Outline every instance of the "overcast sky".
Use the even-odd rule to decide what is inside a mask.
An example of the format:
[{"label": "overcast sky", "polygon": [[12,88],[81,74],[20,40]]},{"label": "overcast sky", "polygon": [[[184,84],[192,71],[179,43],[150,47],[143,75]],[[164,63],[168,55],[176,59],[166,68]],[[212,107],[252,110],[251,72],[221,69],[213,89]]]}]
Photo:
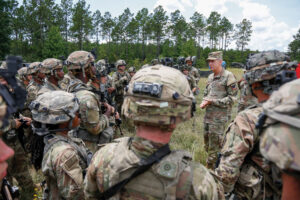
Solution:
[{"label": "overcast sky", "polygon": [[[109,11],[113,17],[120,15],[127,6],[134,13],[143,8],[148,8],[151,12],[157,5],[162,5],[169,14],[177,9],[179,9],[188,22],[195,11],[197,11],[208,17],[211,11],[216,11],[229,19],[232,23],[236,24],[242,21],[243,17],[251,20],[253,27],[252,37],[248,47],[252,50],[264,50],[277,49],[285,52],[293,38],[292,36],[296,34],[300,27],[300,0],[108,0],[85,0],[90,4],[92,12],[98,9],[103,13]],[[57,0],[55,1],[58,3],[61,1]]]}]

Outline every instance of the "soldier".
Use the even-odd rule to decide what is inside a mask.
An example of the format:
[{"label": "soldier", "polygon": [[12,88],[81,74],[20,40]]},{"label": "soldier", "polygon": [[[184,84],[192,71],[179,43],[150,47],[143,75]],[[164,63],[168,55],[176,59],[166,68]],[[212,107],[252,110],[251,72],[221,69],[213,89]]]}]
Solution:
[{"label": "soldier", "polygon": [[213,73],[209,75],[204,93],[204,97],[202,102],[200,106],[202,109],[206,108],[206,112],[204,118],[204,138],[205,148],[208,153],[207,163],[207,167],[213,169],[217,160],[217,154],[221,149],[223,134],[228,118],[228,106],[233,104],[237,93],[236,79],[232,73],[226,70],[221,66],[222,60],[222,52],[220,51],[209,53],[208,61],[210,66]]},{"label": "soldier", "polygon": [[193,58],[192,56],[188,56],[185,60],[185,64],[189,67],[190,67],[190,71],[189,72],[191,76],[193,76],[194,80],[195,79],[197,86],[198,84],[200,79],[200,75],[198,70],[193,65]]},{"label": "soldier", "polygon": [[109,127],[109,118],[114,112],[114,108],[106,103],[101,103],[105,109],[105,113],[103,115],[101,112],[101,105],[98,99],[94,93],[90,91],[86,84],[94,75],[93,71],[94,57],[91,53],[84,51],[75,51],[69,55],[67,61],[67,65],[68,69],[71,73],[69,74],[71,79],[68,87],[66,91],[74,93],[79,100],[79,104],[80,106],[79,111],[81,118],[81,123],[78,132],[73,132],[73,137],[81,138],[85,143],[88,148],[94,153],[97,149],[99,144],[112,141],[112,135],[106,134],[105,129]]},{"label": "soldier", "polygon": [[155,65],[160,64],[160,63],[159,59],[154,59],[151,61],[151,65]]},{"label": "soldier", "polygon": [[125,70],[126,66],[126,62],[123,60],[118,60],[115,65],[117,67],[117,71],[114,73],[112,77],[113,81],[113,88],[116,90],[115,99],[119,114],[121,112],[121,108],[124,98],[124,89],[128,84],[130,80],[130,76]]},{"label": "soldier", "polygon": [[191,105],[194,97],[188,85],[187,79],[178,70],[160,65],[156,65],[151,67],[139,70],[129,84],[122,109],[124,115],[134,121],[136,128],[136,136],[131,138],[126,137],[116,140],[112,143],[107,144],[98,151],[94,156],[88,169],[84,184],[85,199],[223,199],[222,189],[207,169],[199,163],[192,163],[190,153],[183,151],[170,151],[169,146],[170,138],[177,124],[189,119],[191,115]]},{"label": "soldier", "polygon": [[27,73],[28,74],[32,76],[32,80],[26,89],[27,91],[27,96],[25,105],[28,107],[32,101],[36,99],[38,92],[42,86],[45,76],[40,70],[40,68],[41,62],[34,62],[29,65]]},{"label": "soldier", "polygon": [[35,133],[31,151],[32,155],[32,162],[37,170],[41,168],[47,184],[47,190],[44,191],[44,199],[54,200],[55,199],[83,199],[83,180],[84,172],[88,164],[88,160],[91,156],[85,147],[82,140],[68,137],[68,132],[77,128],[80,123],[80,119],[78,118],[79,104],[77,99],[74,94],[61,91],[51,91],[39,95],[36,100],[32,102],[30,106],[32,111],[33,121],[33,129]]},{"label": "soldier", "polygon": [[136,71],[136,68],[134,67],[130,67],[128,70],[128,72],[131,78],[135,75]]},{"label": "soldier", "polygon": [[300,179],[299,175],[300,171],[300,140],[299,136],[300,122],[299,116],[300,112],[299,106],[300,100],[300,80],[298,79],[283,85],[279,90],[274,92],[266,103],[263,104],[263,112],[265,116],[267,116],[264,127],[268,127],[263,131],[260,143],[260,151],[265,159],[272,162],[272,165],[276,165],[280,170],[283,184],[282,193],[282,199],[299,199],[300,193]]},{"label": "soldier", "polygon": [[183,74],[185,75],[187,79],[191,90],[192,90],[193,94],[194,94],[197,89],[196,81],[195,81],[194,77],[190,75],[189,70],[190,68],[187,66],[183,66],[181,69]]},{"label": "soldier", "polygon": [[45,59],[41,64],[41,71],[45,74],[46,78],[44,85],[41,88],[38,93],[38,95],[42,94],[46,92],[58,90],[61,90],[59,86],[59,81],[63,79],[64,78],[63,65],[62,61],[54,58],[47,58],[49,59]]},{"label": "soldier", "polygon": [[22,67],[22,68],[18,70],[18,77],[23,87],[26,88],[29,84],[31,79],[28,75],[27,72],[28,68],[26,67]]},{"label": "soldier", "polygon": [[245,79],[244,80],[244,76],[239,82],[238,80],[238,87],[240,91],[240,95],[238,103],[238,112],[240,112],[244,110],[248,107],[254,105],[255,105],[259,102],[257,102],[257,98],[252,94],[251,89],[249,85]]},{"label": "soldier", "polygon": [[[260,137],[258,131],[255,127],[259,116],[262,111],[262,106],[258,104],[251,107],[239,113],[234,120],[229,126],[225,134],[223,145],[219,158],[218,166],[215,170],[216,174],[222,182],[225,192],[231,194],[237,199],[279,199],[281,192],[277,184],[281,181],[275,176],[276,172],[266,163],[264,163],[258,147]],[[263,102],[267,100],[272,92],[278,88],[283,82],[289,80],[290,74],[284,71],[288,64],[288,57],[284,54],[277,51],[269,51],[265,52],[259,53],[250,56],[247,62],[247,72],[244,77],[250,86],[253,93],[258,99],[259,103]]]}]

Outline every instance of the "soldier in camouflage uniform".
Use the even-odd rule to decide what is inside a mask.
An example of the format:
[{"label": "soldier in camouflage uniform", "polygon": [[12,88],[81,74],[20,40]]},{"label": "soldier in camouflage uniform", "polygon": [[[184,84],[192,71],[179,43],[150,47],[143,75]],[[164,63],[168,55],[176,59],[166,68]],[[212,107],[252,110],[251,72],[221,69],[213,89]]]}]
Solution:
[{"label": "soldier in camouflage uniform", "polygon": [[80,120],[78,117],[79,105],[78,100],[74,94],[61,91],[51,91],[39,95],[36,100],[32,102],[30,106],[32,111],[33,121],[33,129],[35,133],[34,140],[32,147],[32,162],[37,170],[41,168],[46,180],[48,190],[44,190],[44,199],[54,200],[67,199],[84,199],[83,194],[83,184],[84,172],[87,167],[90,154],[88,150],[86,149],[82,140],[68,137],[68,131],[71,131],[80,125]]},{"label": "soldier in camouflage uniform", "polygon": [[[127,137],[118,139],[111,143],[107,144],[98,151],[94,156],[88,169],[84,184],[84,190],[86,199],[170,199],[224,199],[222,188],[206,168],[199,163],[193,163],[191,160],[191,155],[187,152],[179,150],[175,151],[170,151],[168,144],[173,131],[178,123],[188,120],[191,116],[191,105],[194,97],[189,87],[186,77],[181,74],[178,70],[160,65],[156,65],[138,71],[129,84],[129,87],[125,94],[125,98],[122,110],[125,116],[133,120],[136,127],[136,136],[129,138]],[[130,181],[125,182],[121,188],[115,189],[108,189],[131,176],[141,166],[148,166]]]},{"label": "soldier in camouflage uniform", "polygon": [[263,104],[263,112],[267,118],[264,126],[267,127],[263,132],[260,142],[260,151],[266,160],[272,162],[272,165],[276,165],[281,171],[281,176],[283,184],[282,195],[282,199],[299,199],[300,193],[299,194],[300,188],[300,139],[299,135],[300,123],[300,80],[298,79],[284,85],[277,91],[273,92],[269,100]]},{"label": "soldier in camouflage uniform", "polygon": [[29,85],[30,81],[30,77],[29,79],[27,72],[28,68],[26,67],[22,67],[22,68],[18,70],[18,77],[22,86],[25,88]]},{"label": "soldier in camouflage uniform", "polygon": [[113,88],[114,88],[116,93],[115,95],[115,99],[117,107],[119,113],[121,112],[121,108],[124,98],[124,89],[128,84],[130,80],[130,75],[125,70],[126,66],[126,62],[123,60],[118,60],[115,65],[117,67],[117,71],[114,73],[112,77],[113,81]]},{"label": "soldier in camouflage uniform", "polygon": [[[280,199],[280,188],[275,184],[280,182],[279,178],[275,176],[277,172],[264,162],[258,146],[260,138],[259,131],[255,128],[258,121],[259,116],[262,111],[262,106],[259,104],[251,107],[239,113],[234,120],[229,126],[225,135],[222,149],[220,153],[219,165],[215,170],[216,174],[222,182],[226,192],[235,196],[236,199]],[[287,61],[289,58],[284,54],[277,51],[268,51],[251,55],[247,63],[247,72],[244,77],[250,86],[253,93],[258,99],[258,102],[261,103],[268,99],[273,90],[279,87],[281,83],[278,78],[280,76],[282,81],[288,80],[289,74],[286,74],[285,68],[289,65]]]},{"label": "soldier in camouflage uniform", "polygon": [[196,81],[195,81],[194,77],[190,75],[189,70],[190,68],[187,66],[183,66],[181,69],[182,72],[186,77],[187,78],[191,91],[192,89],[193,95],[197,89]]},{"label": "soldier in camouflage uniform", "polygon": [[128,72],[131,78],[135,75],[136,71],[136,68],[134,67],[130,67],[128,70]]},{"label": "soldier in camouflage uniform", "polygon": [[236,97],[237,91],[236,80],[233,74],[221,67],[222,59],[222,51],[210,53],[208,59],[209,64],[213,73],[209,75],[204,93],[204,97],[202,102],[199,108],[206,108],[206,112],[204,118],[204,138],[205,148],[208,153],[207,163],[207,167],[213,169],[217,160],[217,153],[220,151],[222,143],[223,135],[225,129],[225,125],[228,120],[228,107],[234,103]]},{"label": "soldier in camouflage uniform", "polygon": [[36,99],[38,92],[42,86],[42,85],[44,81],[42,80],[46,77],[45,76],[40,70],[40,68],[41,62],[34,62],[30,64],[28,68],[27,74],[32,76],[32,80],[25,90],[27,90],[27,94],[25,106],[28,107],[32,101]]},{"label": "soldier in camouflage uniform", "polygon": [[189,72],[191,76],[195,79],[197,85],[198,85],[200,78],[200,74],[198,70],[198,69],[193,66],[193,58],[192,56],[188,56],[185,60],[185,64],[190,68]]},{"label": "soldier in camouflage uniform", "polygon": [[113,115],[114,111],[113,107],[106,103],[102,103],[106,110],[104,114],[102,114],[101,109],[101,105],[97,97],[94,93],[90,91],[86,84],[94,75],[92,69],[94,62],[94,57],[91,53],[84,51],[75,51],[69,55],[67,61],[68,69],[72,78],[66,91],[74,93],[79,100],[80,107],[79,111],[81,118],[81,123],[78,132],[74,132],[73,137],[77,137],[82,139],[90,150],[94,153],[98,148],[98,144],[109,142],[112,140],[112,135],[106,134],[105,129],[109,127],[109,117]]},{"label": "soldier in camouflage uniform", "polygon": [[38,95],[42,94],[46,92],[58,90],[61,90],[59,86],[59,81],[63,79],[64,78],[63,65],[62,61],[54,58],[47,58],[49,59],[45,59],[41,64],[41,71],[44,75],[45,73],[46,79],[44,84],[41,88],[38,93]]},{"label": "soldier in camouflage uniform", "polygon": [[257,98],[252,94],[251,89],[249,85],[245,79],[243,77],[238,83],[238,87],[240,91],[240,95],[238,103],[238,112],[240,112],[244,110],[248,107],[254,105],[255,105],[259,102],[257,102]]}]

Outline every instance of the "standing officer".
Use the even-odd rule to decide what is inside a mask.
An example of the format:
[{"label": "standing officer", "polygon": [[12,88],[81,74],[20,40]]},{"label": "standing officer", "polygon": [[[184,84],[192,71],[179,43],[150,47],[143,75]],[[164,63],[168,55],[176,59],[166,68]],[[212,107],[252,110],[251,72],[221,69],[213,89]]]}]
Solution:
[{"label": "standing officer", "polygon": [[217,160],[217,154],[221,148],[224,130],[225,130],[225,126],[228,120],[228,106],[233,105],[237,91],[236,80],[233,74],[222,67],[222,52],[220,51],[210,53],[207,60],[211,69],[213,73],[209,75],[204,93],[204,97],[202,102],[200,106],[202,109],[206,108],[206,112],[204,118],[204,138],[205,148],[208,153],[207,164],[207,168],[213,169]]}]

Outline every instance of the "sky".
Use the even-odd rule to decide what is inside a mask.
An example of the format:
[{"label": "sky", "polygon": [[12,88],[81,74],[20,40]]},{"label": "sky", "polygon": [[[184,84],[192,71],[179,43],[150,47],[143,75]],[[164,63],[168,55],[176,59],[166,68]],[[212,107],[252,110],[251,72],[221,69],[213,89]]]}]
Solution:
[{"label": "sky", "polygon": [[[135,14],[143,8],[147,8],[151,11],[160,4],[167,12],[169,14],[177,9],[181,11],[181,12],[188,22],[189,21],[194,12],[197,11],[207,17],[212,11],[216,11],[230,20],[234,25],[240,22],[245,18],[251,21],[253,32],[248,46],[246,47],[252,50],[268,50],[277,49],[283,51],[288,51],[288,45],[293,39],[293,35],[296,34],[300,27],[300,0],[217,0],[108,0],[86,0],[93,12],[98,9],[102,13],[109,11],[113,17],[120,15],[127,7]],[[235,48],[234,41],[230,47]],[[55,1],[58,3],[61,1],[57,0]]]}]

